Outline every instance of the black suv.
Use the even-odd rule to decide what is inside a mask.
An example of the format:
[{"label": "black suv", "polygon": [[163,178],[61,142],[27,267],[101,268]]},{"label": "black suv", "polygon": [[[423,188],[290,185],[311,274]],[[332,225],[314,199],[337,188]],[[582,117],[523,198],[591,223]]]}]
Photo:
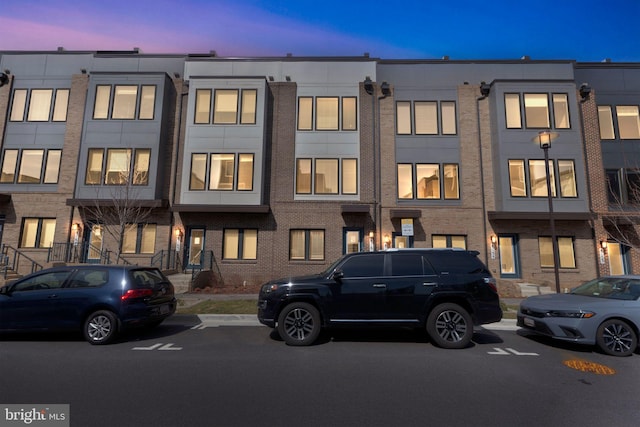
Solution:
[{"label": "black suv", "polygon": [[313,344],[323,328],[342,326],[393,326],[425,328],[434,344],[444,348],[464,348],[470,343],[473,333],[473,326],[501,321],[502,315],[495,280],[486,267],[477,257],[478,252],[458,249],[402,249],[376,252],[364,252],[345,255],[321,274],[272,281],[263,285],[260,290],[258,319],[264,325],[275,328],[287,344],[300,346]]}]

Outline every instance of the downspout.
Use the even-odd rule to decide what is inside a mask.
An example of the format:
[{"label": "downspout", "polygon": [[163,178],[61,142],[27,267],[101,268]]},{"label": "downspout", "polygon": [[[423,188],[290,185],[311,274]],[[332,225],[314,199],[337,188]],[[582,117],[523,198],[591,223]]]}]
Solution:
[{"label": "downspout", "polygon": [[[381,183],[381,137],[380,114],[380,101],[385,98],[391,93],[389,85],[386,81],[383,81],[380,87],[382,95],[377,97],[376,120],[377,146],[378,154],[374,159],[376,169],[378,172],[379,183],[374,183],[376,191],[377,205],[377,210],[376,215],[378,220],[377,223],[377,232],[380,243],[379,247],[382,248],[383,244],[382,228],[381,220],[382,216],[382,206]],[[374,157],[375,155],[375,149],[374,151]]]},{"label": "downspout", "polygon": [[483,229],[485,253],[485,265],[489,266],[489,252],[487,249],[488,236],[487,225],[488,220],[487,216],[485,196],[484,171],[484,165],[483,158],[481,125],[480,108],[480,102],[488,97],[493,83],[489,84],[482,81],[480,85],[481,97],[476,98],[477,110],[477,123],[478,139],[479,143],[478,148],[479,154],[481,194],[483,218]]},{"label": "downspout", "polygon": [[[180,93],[178,99],[178,112],[179,110],[178,121],[177,137],[174,142],[173,155],[174,158],[171,175],[173,179],[173,185],[170,203],[170,209],[175,204],[175,200],[177,189],[177,173],[179,157],[179,150],[182,131],[183,102],[184,97],[188,95],[188,90],[185,94],[184,89],[188,84],[183,78]],[[168,247],[169,255],[167,258],[168,267],[170,268],[172,247],[172,240],[174,235],[175,219],[175,213],[173,211],[170,217],[170,229]]]}]

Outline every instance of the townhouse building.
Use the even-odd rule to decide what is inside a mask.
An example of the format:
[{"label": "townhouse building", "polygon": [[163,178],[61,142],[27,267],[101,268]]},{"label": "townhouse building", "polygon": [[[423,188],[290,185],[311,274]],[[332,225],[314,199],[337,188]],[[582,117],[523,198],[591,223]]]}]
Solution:
[{"label": "townhouse building", "polygon": [[[219,58],[215,54],[149,55],[138,52],[67,52],[61,49],[55,52],[0,52],[0,67],[7,79],[0,91],[1,158],[0,195],[0,231],[4,270],[22,273],[58,262],[123,262],[156,265],[172,271],[204,271],[211,286],[241,286],[251,290],[270,278],[322,271],[343,253],[405,247],[460,247],[477,251],[502,285],[531,282],[560,292],[599,274],[632,273],[636,258],[634,214],[636,171],[640,67],[636,64],[583,64],[572,61],[504,61],[390,60],[362,57]],[[541,138],[553,139],[544,151]]]}]

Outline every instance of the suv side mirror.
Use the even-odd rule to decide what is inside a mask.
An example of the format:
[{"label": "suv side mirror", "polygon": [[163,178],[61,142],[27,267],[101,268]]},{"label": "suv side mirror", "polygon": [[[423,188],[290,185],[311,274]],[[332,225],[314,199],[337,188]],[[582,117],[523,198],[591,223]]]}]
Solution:
[{"label": "suv side mirror", "polygon": [[342,270],[335,270],[332,276],[333,278],[336,282],[340,282],[341,280],[344,276],[344,274]]},{"label": "suv side mirror", "polygon": [[11,287],[7,286],[2,286],[4,287],[0,287],[0,295],[8,295],[10,294],[9,289]]}]

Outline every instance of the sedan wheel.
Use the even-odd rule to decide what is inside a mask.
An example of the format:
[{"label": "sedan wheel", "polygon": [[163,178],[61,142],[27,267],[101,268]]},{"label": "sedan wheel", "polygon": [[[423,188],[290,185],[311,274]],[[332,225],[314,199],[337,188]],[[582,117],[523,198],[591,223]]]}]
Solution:
[{"label": "sedan wheel", "polygon": [[430,337],[437,346],[449,349],[456,349],[463,348],[469,345],[473,335],[473,325],[471,317],[467,311],[457,304],[449,303],[436,306],[429,315],[426,324],[427,331]]},{"label": "sedan wheel", "polygon": [[92,313],[85,322],[83,331],[85,338],[89,343],[97,345],[101,344],[105,344],[111,341],[115,337],[117,330],[117,320],[114,314],[109,311],[104,310]]},{"label": "sedan wheel", "polygon": [[631,326],[626,321],[615,319],[611,319],[601,324],[598,329],[596,339],[598,346],[607,354],[615,356],[629,356],[634,352],[638,344],[636,334]]},{"label": "sedan wheel", "polygon": [[285,307],[278,318],[278,331],[281,337],[288,345],[297,346],[303,346],[312,344],[318,337],[321,329],[319,312],[313,305],[306,303],[292,303]]}]

